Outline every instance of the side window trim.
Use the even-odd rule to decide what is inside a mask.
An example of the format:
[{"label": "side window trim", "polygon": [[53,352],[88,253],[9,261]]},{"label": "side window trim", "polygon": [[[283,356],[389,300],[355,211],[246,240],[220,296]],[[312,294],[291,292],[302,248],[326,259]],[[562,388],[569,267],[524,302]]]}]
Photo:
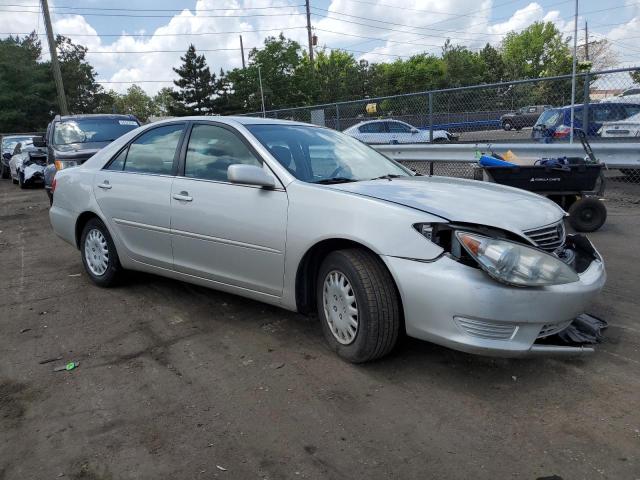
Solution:
[{"label": "side window trim", "polygon": [[178,167],[185,138],[185,134],[191,122],[178,121],[161,124],[145,130],[132,139],[114,154],[102,168],[102,170],[108,170],[110,166],[125,149],[127,153],[125,157],[122,170],[111,170],[114,171],[119,171],[123,173],[134,173],[140,175],[162,175],[142,172],[128,172],[125,170],[126,162],[128,155],[128,150],[133,143],[137,141],[142,136],[159,128],[174,125],[182,125],[182,130],[180,138],[174,154],[173,163],[171,173],[164,175],[167,176],[176,176]]}]

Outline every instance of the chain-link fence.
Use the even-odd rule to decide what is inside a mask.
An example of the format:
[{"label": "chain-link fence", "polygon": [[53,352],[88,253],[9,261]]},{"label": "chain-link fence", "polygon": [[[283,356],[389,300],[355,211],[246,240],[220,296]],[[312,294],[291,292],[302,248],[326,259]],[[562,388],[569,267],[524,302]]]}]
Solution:
[{"label": "chain-link fence", "polygon": [[[351,133],[368,143],[406,143],[454,141],[472,143],[567,142],[572,134],[572,113],[571,102],[572,80],[570,75],[439,90],[303,107],[256,112],[247,115],[307,122],[341,130],[351,129]],[[640,74],[640,67],[581,73],[576,76],[575,104],[573,110],[573,125],[585,131],[591,142],[640,142],[640,85],[634,82],[632,75]],[[617,171],[615,182],[640,182],[640,169],[631,167]],[[409,124],[404,127],[388,120],[398,120]],[[374,125],[366,126],[361,123],[375,121]],[[435,169],[446,167],[436,165]]]}]

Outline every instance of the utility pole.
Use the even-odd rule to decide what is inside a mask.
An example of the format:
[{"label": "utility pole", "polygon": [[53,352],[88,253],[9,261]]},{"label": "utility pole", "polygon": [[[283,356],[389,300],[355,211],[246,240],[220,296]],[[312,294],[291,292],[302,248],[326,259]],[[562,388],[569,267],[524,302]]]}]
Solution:
[{"label": "utility pole", "polygon": [[589,61],[589,44],[588,27],[588,23],[585,19],[585,60],[588,61]]},{"label": "utility pole", "polygon": [[575,0],[574,32],[573,41],[573,54],[572,77],[571,103],[570,116],[570,142],[572,145],[574,138],[574,128],[575,106],[576,75],[577,59],[577,45],[578,23],[578,0]]},{"label": "utility pole", "polygon": [[239,37],[240,41],[240,45],[242,60],[242,68],[244,69],[246,68],[245,61],[244,51],[243,44],[243,39],[241,34]]},{"label": "utility pole", "polygon": [[59,107],[62,115],[69,115],[60,67],[56,51],[56,47],[47,0],[41,0],[45,26],[50,52],[52,69],[57,91]]},{"label": "utility pole", "polygon": [[307,24],[308,42],[309,56],[312,67],[314,62],[313,41],[313,36],[311,26],[310,0],[305,0],[306,14]]}]

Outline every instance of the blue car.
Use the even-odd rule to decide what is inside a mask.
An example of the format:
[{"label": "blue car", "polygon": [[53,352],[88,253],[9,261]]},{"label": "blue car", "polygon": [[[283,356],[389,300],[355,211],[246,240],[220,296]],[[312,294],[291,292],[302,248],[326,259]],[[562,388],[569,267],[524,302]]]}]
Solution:
[{"label": "blue car", "polygon": [[[574,128],[583,129],[588,136],[596,136],[604,122],[617,121],[625,119],[640,112],[640,104],[634,103],[610,102],[592,103],[588,105],[588,115],[589,121],[587,126],[583,127],[583,116],[584,108],[583,104],[575,104],[574,109]],[[542,113],[533,127],[532,136],[534,140],[545,142],[559,141],[568,139],[571,131],[571,106],[547,109]]]}]

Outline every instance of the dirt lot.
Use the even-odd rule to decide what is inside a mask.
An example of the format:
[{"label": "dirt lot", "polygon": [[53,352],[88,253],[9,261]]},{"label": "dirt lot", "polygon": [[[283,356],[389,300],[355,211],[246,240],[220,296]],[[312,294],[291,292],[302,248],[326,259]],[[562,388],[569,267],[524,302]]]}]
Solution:
[{"label": "dirt lot", "polygon": [[[20,190],[7,181],[0,181],[0,283],[3,293],[0,305],[0,479],[261,479],[367,479],[408,478],[461,479],[640,479],[640,327],[638,320],[640,297],[640,196],[617,195],[607,204],[611,214],[605,228],[591,236],[608,262],[609,283],[591,311],[611,321],[607,342],[593,356],[574,359],[491,359],[462,354],[424,342],[405,340],[394,355],[376,363],[357,367],[343,362],[325,348],[317,321],[241,298],[147,275],[131,274],[123,287],[107,290],[92,286],[83,272],[78,251],[56,238],[49,227],[45,194],[40,190]],[[58,356],[81,363],[71,372],[52,372],[62,361],[41,365],[40,361]]]}]

